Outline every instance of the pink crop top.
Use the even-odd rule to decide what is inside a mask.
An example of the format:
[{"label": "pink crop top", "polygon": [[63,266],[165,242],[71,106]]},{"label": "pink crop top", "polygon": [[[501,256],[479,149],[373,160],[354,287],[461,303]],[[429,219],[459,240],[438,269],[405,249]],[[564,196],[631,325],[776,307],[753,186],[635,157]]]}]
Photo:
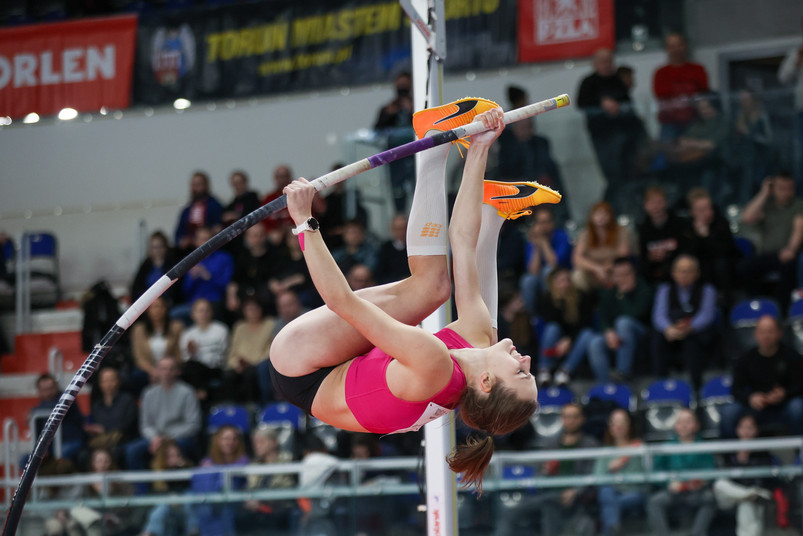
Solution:
[{"label": "pink crop top", "polygon": [[[383,434],[416,431],[425,424],[449,412],[457,406],[462,392],[466,385],[465,375],[452,356],[453,370],[450,381],[443,389],[428,400],[413,402],[400,399],[392,394],[387,384],[386,369],[393,358],[378,348],[375,348],[368,353],[355,359],[349,367],[345,383],[345,393],[346,403],[360,425],[370,432]],[[448,349],[471,348],[473,347],[453,330],[445,328],[434,335],[446,344]]]}]

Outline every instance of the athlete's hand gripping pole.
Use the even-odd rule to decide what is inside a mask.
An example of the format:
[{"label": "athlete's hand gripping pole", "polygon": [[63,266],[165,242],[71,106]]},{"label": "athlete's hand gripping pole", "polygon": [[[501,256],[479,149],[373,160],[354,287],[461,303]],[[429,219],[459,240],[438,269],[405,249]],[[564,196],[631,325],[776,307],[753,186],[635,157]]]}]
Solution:
[{"label": "athlete's hand gripping pole", "polygon": [[[21,476],[19,484],[14,494],[1,536],[14,536],[29,492],[36,474],[59,426],[84,385],[113,346],[125,332],[150,305],[181,277],[202,260],[258,222],[286,207],[286,195],[282,196],[246,215],[210,239],[183,259],[156,282],[138,299],[129,307],[95,347],[69,383],[49,417]],[[442,144],[448,143],[486,130],[481,121],[473,123],[390,149],[331,172],[311,181],[318,191],[363,172]],[[505,125],[569,105],[571,100],[565,94],[504,113]]]}]

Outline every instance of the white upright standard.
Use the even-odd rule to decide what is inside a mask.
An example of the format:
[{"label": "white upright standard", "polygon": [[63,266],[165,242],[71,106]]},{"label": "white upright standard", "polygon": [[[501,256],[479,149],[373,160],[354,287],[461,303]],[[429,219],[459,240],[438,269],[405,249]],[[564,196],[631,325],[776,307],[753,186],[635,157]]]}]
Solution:
[{"label": "white upright standard", "polygon": [[[401,4],[412,20],[412,65],[414,110],[418,110],[442,104],[443,62],[446,54],[445,35],[444,0],[401,0]],[[453,412],[425,425],[424,439],[425,443],[427,536],[456,536],[458,532],[456,490],[456,479],[444,459],[453,447],[455,440]],[[447,303],[422,322],[422,328],[434,333],[446,326],[449,307]],[[416,166],[420,166],[420,154],[415,154]]]}]

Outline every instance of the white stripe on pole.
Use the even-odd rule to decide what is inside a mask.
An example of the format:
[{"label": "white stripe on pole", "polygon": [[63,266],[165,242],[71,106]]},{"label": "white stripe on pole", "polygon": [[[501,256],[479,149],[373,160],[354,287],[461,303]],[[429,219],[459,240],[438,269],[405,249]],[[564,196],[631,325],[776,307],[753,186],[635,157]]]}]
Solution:
[{"label": "white stripe on pole", "polygon": [[[427,508],[427,536],[456,536],[458,528],[455,477],[444,460],[454,444],[454,413],[450,413],[424,426]],[[442,69],[433,58],[433,67],[430,71],[427,64],[429,53],[425,38],[415,25],[411,25],[412,41],[412,65],[414,108],[417,111],[423,109],[428,93],[430,97],[429,106],[441,105]],[[422,328],[434,333],[446,326],[447,306],[444,305],[423,321]],[[412,6],[424,17],[428,9],[428,0],[412,0]],[[415,155],[416,167],[420,166],[420,153]]]}]

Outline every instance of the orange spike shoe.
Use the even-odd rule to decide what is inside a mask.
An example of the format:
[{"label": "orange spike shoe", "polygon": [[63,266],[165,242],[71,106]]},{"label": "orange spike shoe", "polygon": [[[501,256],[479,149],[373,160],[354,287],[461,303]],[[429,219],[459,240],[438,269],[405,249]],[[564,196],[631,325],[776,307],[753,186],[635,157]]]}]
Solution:
[{"label": "orange spike shoe", "polygon": [[498,103],[482,98],[472,98],[466,97],[444,105],[426,109],[416,112],[413,116],[413,126],[419,139],[423,139],[429,131],[441,132],[446,131],[469,124],[479,114],[497,107]]},{"label": "orange spike shoe", "polygon": [[558,204],[562,198],[561,194],[534,181],[510,182],[490,180],[484,180],[484,189],[483,202],[497,209],[498,214],[506,219],[513,220],[533,213],[529,208],[542,204]]}]

